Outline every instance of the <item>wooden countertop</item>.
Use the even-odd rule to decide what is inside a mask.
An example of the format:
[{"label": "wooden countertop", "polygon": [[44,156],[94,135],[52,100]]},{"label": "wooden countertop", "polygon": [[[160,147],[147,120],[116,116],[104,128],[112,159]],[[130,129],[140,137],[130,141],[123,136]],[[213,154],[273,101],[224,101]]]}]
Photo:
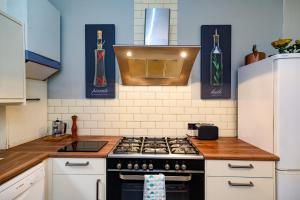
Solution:
[{"label": "wooden countertop", "polygon": [[199,140],[194,137],[189,138],[192,142],[204,156],[205,160],[244,160],[267,161],[278,161],[279,157],[265,151],[243,141],[234,137],[222,137],[217,140]]},{"label": "wooden countertop", "polygon": [[[55,142],[51,141],[45,141],[41,138],[12,148],[8,150],[0,152],[0,158],[5,158],[2,160],[0,160],[0,184],[5,182],[23,172],[37,164],[41,162],[45,159],[49,157],[74,157],[97,158],[105,158],[118,142],[122,138],[118,136],[81,136],[77,138],[70,138]],[[57,152],[58,149],[66,145],[71,143],[76,140],[79,141],[109,141],[99,152]]]},{"label": "wooden countertop", "polygon": [[[81,136],[77,138],[70,138],[55,142],[51,141],[45,141],[41,138],[12,148],[8,150],[0,152],[0,158],[5,158],[0,161],[0,184],[5,182],[41,162],[48,157],[74,157],[97,158],[105,158],[118,142],[122,138],[118,136]],[[280,159],[276,156],[236,138],[231,137],[227,138],[220,138],[217,140],[211,141],[199,140],[195,138],[189,138],[192,142],[199,150],[203,154],[205,159],[210,160],[250,160],[273,161],[279,160]],[[57,152],[58,149],[76,140],[79,141],[109,141],[99,152]]]}]

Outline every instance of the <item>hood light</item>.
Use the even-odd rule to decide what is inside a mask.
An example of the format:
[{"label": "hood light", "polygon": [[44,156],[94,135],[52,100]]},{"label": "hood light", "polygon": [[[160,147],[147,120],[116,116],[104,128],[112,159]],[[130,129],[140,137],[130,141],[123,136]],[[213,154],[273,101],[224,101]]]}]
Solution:
[{"label": "hood light", "polygon": [[131,57],[132,56],[132,52],[130,51],[129,51],[126,53],[127,57]]},{"label": "hood light", "polygon": [[183,50],[180,54],[180,55],[182,58],[186,58],[187,57],[187,53],[184,51]]}]

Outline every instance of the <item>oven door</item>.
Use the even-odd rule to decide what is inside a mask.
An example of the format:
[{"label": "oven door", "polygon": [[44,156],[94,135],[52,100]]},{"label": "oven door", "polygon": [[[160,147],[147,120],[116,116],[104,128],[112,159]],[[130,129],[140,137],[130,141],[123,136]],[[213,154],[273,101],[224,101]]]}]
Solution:
[{"label": "oven door", "polygon": [[[198,173],[164,173],[166,181],[165,183],[166,191],[166,200],[204,200],[204,174]],[[143,200],[144,180],[144,174],[159,174],[157,173],[141,173],[119,172],[109,172],[107,183],[107,200],[113,200],[117,199],[122,200]]]}]

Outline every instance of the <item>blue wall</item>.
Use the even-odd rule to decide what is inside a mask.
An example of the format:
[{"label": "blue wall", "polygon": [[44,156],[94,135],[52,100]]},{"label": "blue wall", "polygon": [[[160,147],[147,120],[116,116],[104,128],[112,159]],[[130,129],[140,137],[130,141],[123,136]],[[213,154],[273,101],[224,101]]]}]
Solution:
[{"label": "blue wall", "polygon": [[[244,58],[251,50],[253,44],[257,44],[259,50],[266,52],[268,55],[276,53],[270,44],[270,42],[278,39],[282,34],[282,23],[283,17],[282,4],[282,0],[178,0],[178,44],[200,44],[200,29],[201,25],[214,24],[232,24],[232,98],[236,97],[237,68],[244,64]],[[200,61],[198,57],[192,71],[192,88],[193,98],[198,99],[200,98]]]},{"label": "blue wall", "polygon": [[62,69],[59,73],[49,80],[48,89],[48,98],[85,98],[85,30],[84,24],[115,24],[116,30],[116,44],[133,44],[133,0],[50,0],[56,8],[60,10],[61,14],[61,35]]},{"label": "blue wall", "polygon": [[[251,52],[252,44],[256,43],[259,49],[269,54],[275,53],[269,43],[282,35],[282,0],[178,0],[178,44],[200,44],[200,26],[204,24],[232,24],[232,87],[233,93],[232,97],[235,98],[236,82],[236,69],[244,64],[244,56]],[[62,19],[62,71],[49,80],[48,94],[49,98],[85,98],[85,65],[84,24],[93,23],[116,24],[116,44],[133,44],[133,4],[134,0],[49,0],[61,11]],[[192,79],[193,89],[192,87],[193,98],[197,99],[200,98],[200,62],[199,55],[193,68]]]}]

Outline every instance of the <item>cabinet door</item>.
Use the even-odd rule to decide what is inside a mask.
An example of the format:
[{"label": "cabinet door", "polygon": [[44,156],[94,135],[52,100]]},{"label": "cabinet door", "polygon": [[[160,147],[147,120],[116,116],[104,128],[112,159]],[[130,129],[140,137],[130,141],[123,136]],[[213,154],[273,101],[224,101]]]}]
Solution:
[{"label": "cabinet door", "polygon": [[272,178],[249,178],[217,177],[208,177],[206,181],[206,200],[222,200],[220,199],[227,200],[274,200],[274,183]]},{"label": "cabinet door", "polygon": [[106,186],[105,188],[106,180],[105,175],[53,175],[53,200],[65,200],[69,199],[76,200],[105,200],[106,198],[105,194]]},{"label": "cabinet door", "polygon": [[0,12],[0,74],[0,102],[8,103],[11,102],[20,102],[24,101],[25,93],[25,70],[23,40],[23,29],[22,25]]},{"label": "cabinet door", "polygon": [[27,29],[27,33],[26,37],[27,39],[27,43],[26,50],[28,50],[38,54],[56,61],[60,61],[60,14],[58,10],[47,0],[28,0],[28,10]]}]

